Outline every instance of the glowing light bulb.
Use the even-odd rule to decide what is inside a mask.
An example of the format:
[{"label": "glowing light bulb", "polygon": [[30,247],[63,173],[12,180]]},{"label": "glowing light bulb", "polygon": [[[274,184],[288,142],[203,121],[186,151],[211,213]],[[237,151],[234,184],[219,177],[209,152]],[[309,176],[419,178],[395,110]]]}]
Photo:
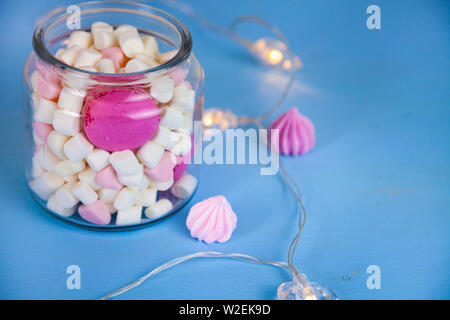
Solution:
[{"label": "glowing light bulb", "polygon": [[205,116],[203,118],[203,124],[205,127],[209,127],[213,125],[213,121],[212,116],[211,114],[205,114]]},{"label": "glowing light bulb", "polygon": [[280,67],[286,70],[290,70],[292,68],[299,68],[301,65],[300,59],[292,54],[283,42],[270,38],[261,38],[254,43],[251,47],[251,51],[254,56],[261,62],[266,65],[271,66],[275,66]]},{"label": "glowing light bulb", "polygon": [[267,54],[268,62],[271,64],[279,64],[282,59],[283,61],[283,55],[281,51],[277,49],[270,49]]}]

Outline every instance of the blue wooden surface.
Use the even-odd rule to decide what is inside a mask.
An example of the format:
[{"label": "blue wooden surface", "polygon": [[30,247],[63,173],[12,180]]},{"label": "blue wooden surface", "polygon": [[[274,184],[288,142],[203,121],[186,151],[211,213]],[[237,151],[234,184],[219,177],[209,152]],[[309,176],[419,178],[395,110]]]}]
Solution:
[{"label": "blue wooden surface", "polygon": [[[238,15],[252,14],[264,17],[279,27],[287,36],[304,63],[284,108],[296,106],[316,123],[317,147],[303,158],[286,158],[286,166],[300,184],[308,214],[308,222],[295,260],[299,268],[313,280],[333,288],[341,299],[449,299],[450,134],[449,115],[449,7],[446,1],[283,1],[253,0],[226,2],[197,0],[192,3],[199,13],[225,25]],[[202,250],[215,250],[246,253],[269,259],[285,259],[288,245],[295,232],[295,204],[276,177],[259,176],[257,166],[206,166],[202,169],[201,184],[193,202],[219,193],[227,196],[239,218],[237,229],[229,243],[207,245],[190,238],[184,223],[188,209],[150,228],[124,233],[102,233],[75,228],[43,213],[28,195],[23,173],[24,135],[20,89],[22,66],[31,49],[31,36],[36,18],[57,5],[69,5],[70,1],[32,1],[17,0],[0,2],[0,37],[4,46],[0,52],[1,69],[0,166],[0,298],[7,299],[93,299],[121,286],[174,257]],[[189,26],[194,38],[194,49],[206,72],[206,105],[228,108],[239,114],[257,115],[266,109],[277,97],[283,77],[269,69],[260,67],[240,48],[230,41],[204,31],[188,18],[173,11]],[[143,299],[273,299],[279,283],[289,280],[287,274],[274,268],[222,260],[197,260],[161,274],[122,298]],[[382,29],[373,31],[366,29],[366,9],[369,4],[379,4],[382,14]],[[82,290],[67,290],[65,269],[72,264],[79,265],[82,273]],[[377,264],[381,269],[381,290],[369,290],[366,286],[366,267]]]}]

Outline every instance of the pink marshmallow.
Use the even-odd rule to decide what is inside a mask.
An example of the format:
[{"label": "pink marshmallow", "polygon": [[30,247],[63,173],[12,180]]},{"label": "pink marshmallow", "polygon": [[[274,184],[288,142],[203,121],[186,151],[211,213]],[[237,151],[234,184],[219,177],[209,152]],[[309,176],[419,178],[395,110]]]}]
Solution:
[{"label": "pink marshmallow", "polygon": [[187,164],[183,163],[182,163],[175,165],[173,172],[173,176],[174,182],[178,181],[183,175],[187,168]]},{"label": "pink marshmallow", "polygon": [[47,142],[47,138],[51,131],[53,131],[53,127],[51,125],[43,123],[44,122],[34,121],[33,124],[33,128],[38,137],[39,137],[45,145]]},{"label": "pink marshmallow", "polygon": [[173,176],[173,170],[175,166],[176,160],[171,153],[166,151],[163,155],[159,163],[155,168],[151,168],[145,167],[144,170],[145,174],[150,178],[159,181],[164,182],[172,180]]},{"label": "pink marshmallow", "polygon": [[175,86],[177,86],[179,85],[185,80],[186,76],[186,71],[183,69],[179,67],[174,67],[169,71],[169,75],[172,79],[174,82]]},{"label": "pink marshmallow", "polygon": [[60,84],[59,83],[55,81],[55,82],[47,80],[44,76],[39,73],[38,78],[38,82],[37,89],[39,94],[43,97],[49,100],[50,100],[54,99],[58,97],[62,88]]},{"label": "pink marshmallow", "polygon": [[105,225],[110,223],[111,219],[111,214],[108,208],[104,202],[100,200],[98,200],[92,204],[88,206],[84,205],[80,205],[78,211],[81,217],[85,220],[92,223],[100,225]]},{"label": "pink marshmallow", "polygon": [[110,165],[96,173],[96,177],[97,183],[106,188],[112,189],[115,190],[119,190],[122,188],[122,184],[118,181],[117,175],[114,169],[111,165]]},{"label": "pink marshmallow", "polygon": [[121,49],[118,47],[113,46],[108,48],[104,49],[101,51],[103,58],[106,58],[112,60],[114,64],[117,73],[124,63],[125,57]]}]

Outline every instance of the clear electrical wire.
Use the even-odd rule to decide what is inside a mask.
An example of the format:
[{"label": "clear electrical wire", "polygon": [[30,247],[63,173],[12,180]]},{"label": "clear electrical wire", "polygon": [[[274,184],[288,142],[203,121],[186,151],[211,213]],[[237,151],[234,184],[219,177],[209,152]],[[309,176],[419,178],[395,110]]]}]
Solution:
[{"label": "clear electrical wire", "polygon": [[[228,116],[234,117],[237,126],[251,124],[264,128],[261,122],[273,114],[284,102],[294,81],[296,72],[301,64],[299,58],[290,50],[287,39],[279,29],[263,19],[255,16],[244,16],[236,18],[228,28],[215,25],[200,15],[189,5],[173,0],[166,0],[161,2],[187,15],[205,28],[229,38],[245,48],[265,65],[274,66],[279,66],[288,72],[289,78],[278,99],[269,110],[257,117],[237,116],[229,112]],[[176,258],[154,269],[135,281],[100,298],[102,300],[118,296],[140,285],[149,278],[165,270],[195,258],[227,258],[251,263],[275,266],[289,271],[294,281],[283,284],[279,287],[288,284],[289,294],[296,299],[334,299],[333,295],[319,285],[309,282],[306,276],[298,271],[294,264],[294,257],[306,220],[306,211],[302,201],[300,189],[292,177],[285,168],[280,158],[278,157],[282,181],[297,202],[298,208],[298,217],[297,232],[290,244],[288,251],[287,263],[282,261],[270,261],[239,253],[227,253],[211,251],[199,252]],[[245,22],[253,22],[267,28],[275,34],[278,39],[263,38],[253,42],[241,37],[236,30],[238,25]],[[215,122],[211,120],[203,121],[205,126],[219,125],[220,119]],[[228,119],[224,119],[229,124],[233,122]],[[266,140],[266,144],[270,147],[270,143]]]}]

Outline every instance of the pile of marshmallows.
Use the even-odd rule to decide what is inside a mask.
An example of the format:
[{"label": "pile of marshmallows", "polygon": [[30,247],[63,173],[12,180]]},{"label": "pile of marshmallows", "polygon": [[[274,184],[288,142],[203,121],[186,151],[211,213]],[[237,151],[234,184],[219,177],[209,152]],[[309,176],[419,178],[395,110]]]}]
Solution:
[{"label": "pile of marshmallows", "polygon": [[[155,219],[171,211],[174,206],[169,199],[158,199],[158,191],[169,190],[178,199],[188,198],[197,186],[197,179],[185,172],[192,150],[192,118],[195,102],[195,93],[185,78],[187,73],[181,69],[151,84],[145,94],[155,101],[154,105],[158,112],[158,125],[155,133],[140,147],[133,149],[110,151],[98,147],[87,137],[83,125],[83,109],[90,92],[75,88],[39,64],[30,79],[33,89],[33,137],[36,147],[32,162],[32,179],[29,183],[31,189],[42,199],[46,201],[49,210],[65,217],[70,217],[77,211],[83,219],[93,224],[104,225],[111,223],[112,214],[117,213],[115,224],[120,225],[140,224],[143,212],[148,219]],[[151,36],[141,37],[135,27],[125,24],[116,28],[102,22],[95,22],[91,28],[91,32],[77,31],[71,33],[67,47],[57,50],[55,57],[66,64],[82,70],[106,73],[132,73],[152,68],[169,60],[176,54],[176,50],[159,54],[158,42]]]}]

